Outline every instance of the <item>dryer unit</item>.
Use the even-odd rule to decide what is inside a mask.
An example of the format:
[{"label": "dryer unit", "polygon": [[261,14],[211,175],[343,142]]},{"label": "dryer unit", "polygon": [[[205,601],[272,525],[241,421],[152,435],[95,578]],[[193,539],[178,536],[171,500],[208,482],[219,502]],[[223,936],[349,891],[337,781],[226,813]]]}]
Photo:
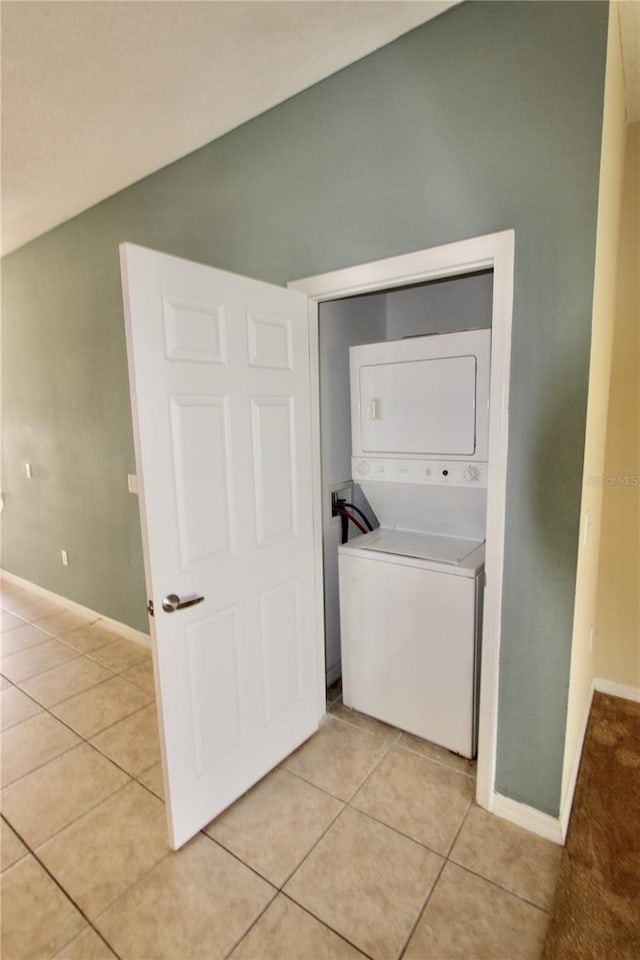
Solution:
[{"label": "dryer unit", "polygon": [[[490,330],[476,330],[449,334],[414,337],[396,341],[376,343],[350,348],[352,446],[354,475],[369,476],[385,474],[385,479],[424,477],[436,483],[478,482],[483,475],[482,469],[464,470],[465,466],[487,462],[488,455]],[[421,468],[407,473],[407,461]],[[456,463],[463,466],[462,470],[446,469]],[[394,461],[403,461],[402,470]]]},{"label": "dryer unit", "polygon": [[381,528],[339,547],[339,571],[343,690],[345,704],[471,758],[475,754],[483,588],[489,413],[490,329],[417,337],[350,348],[353,473],[377,516]]}]

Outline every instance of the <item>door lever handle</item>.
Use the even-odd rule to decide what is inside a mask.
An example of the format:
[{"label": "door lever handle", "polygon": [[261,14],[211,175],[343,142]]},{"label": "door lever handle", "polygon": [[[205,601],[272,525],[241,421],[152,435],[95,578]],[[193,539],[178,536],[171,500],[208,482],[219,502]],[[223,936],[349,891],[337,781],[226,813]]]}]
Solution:
[{"label": "door lever handle", "polygon": [[189,595],[182,598],[173,593],[166,596],[163,601],[162,607],[165,612],[170,613],[195,605],[203,601],[205,598],[196,594]]}]

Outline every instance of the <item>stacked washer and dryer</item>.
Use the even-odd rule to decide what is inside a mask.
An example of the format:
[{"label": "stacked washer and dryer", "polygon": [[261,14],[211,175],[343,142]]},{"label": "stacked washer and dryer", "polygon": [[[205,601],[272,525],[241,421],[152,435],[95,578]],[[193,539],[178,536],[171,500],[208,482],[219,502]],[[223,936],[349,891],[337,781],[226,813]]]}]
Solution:
[{"label": "stacked washer and dryer", "polygon": [[380,527],[339,547],[339,577],[343,691],[344,704],[469,758],[476,753],[481,642],[489,418],[490,330],[474,330],[455,333],[423,336],[350,348],[352,452],[352,474],[376,514]]}]

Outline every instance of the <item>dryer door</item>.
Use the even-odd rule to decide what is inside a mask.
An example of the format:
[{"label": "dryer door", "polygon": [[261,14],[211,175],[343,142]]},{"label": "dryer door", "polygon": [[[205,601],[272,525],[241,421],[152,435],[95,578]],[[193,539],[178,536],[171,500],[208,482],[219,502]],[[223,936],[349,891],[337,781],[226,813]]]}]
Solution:
[{"label": "dryer door", "polygon": [[360,420],[360,436],[363,454],[371,456],[388,454],[393,456],[418,455],[444,458],[452,456],[471,457],[476,453],[476,395],[477,357],[470,355],[362,365],[359,370]]}]

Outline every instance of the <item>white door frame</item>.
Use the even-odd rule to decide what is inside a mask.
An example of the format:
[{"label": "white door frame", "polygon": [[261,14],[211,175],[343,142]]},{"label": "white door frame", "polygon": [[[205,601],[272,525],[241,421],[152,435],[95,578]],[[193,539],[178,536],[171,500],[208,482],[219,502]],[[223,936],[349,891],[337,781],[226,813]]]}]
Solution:
[{"label": "white door frame", "polygon": [[[476,793],[476,802],[487,810],[493,808],[496,757],[499,663],[501,632],[508,438],[508,427],[515,230],[508,230],[347,268],[290,282],[288,286],[309,296],[310,353],[312,392],[312,428],[314,484],[314,530],[316,541],[316,585],[319,616],[318,655],[322,665],[324,660],[321,479],[318,303],[325,301],[488,269],[493,269],[493,287],[488,488],[487,492],[486,581],[484,604]],[[320,702],[324,699],[324,672],[320,668],[322,686]]]}]

